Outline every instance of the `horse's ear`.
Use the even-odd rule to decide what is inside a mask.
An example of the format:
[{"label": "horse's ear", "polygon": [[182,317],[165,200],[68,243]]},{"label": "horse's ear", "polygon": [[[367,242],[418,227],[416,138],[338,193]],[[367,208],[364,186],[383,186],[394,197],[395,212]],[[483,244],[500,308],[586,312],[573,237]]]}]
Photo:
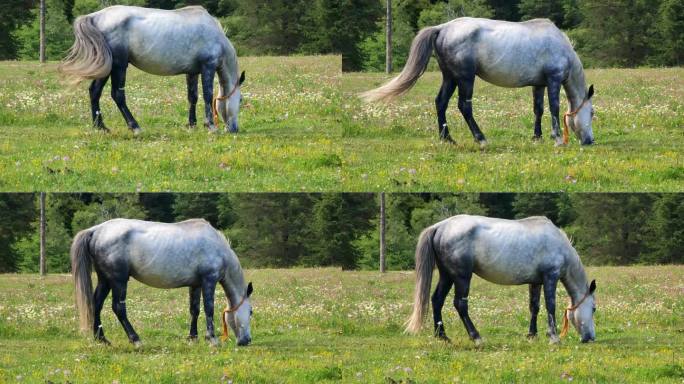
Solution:
[{"label": "horse's ear", "polygon": [[595,280],[592,280],[591,284],[590,282],[589,293],[589,294],[593,294],[596,289],[596,284]]},{"label": "horse's ear", "polygon": [[245,79],[245,72],[244,70],[241,74],[238,84],[241,86]]},{"label": "horse's ear", "polygon": [[251,282],[249,282],[246,293],[245,297],[250,297],[250,295],[251,295],[253,291],[253,287]]},{"label": "horse's ear", "polygon": [[593,85],[594,84],[590,85],[589,90],[588,90],[586,99],[588,100],[591,99],[594,93],[594,89]]}]

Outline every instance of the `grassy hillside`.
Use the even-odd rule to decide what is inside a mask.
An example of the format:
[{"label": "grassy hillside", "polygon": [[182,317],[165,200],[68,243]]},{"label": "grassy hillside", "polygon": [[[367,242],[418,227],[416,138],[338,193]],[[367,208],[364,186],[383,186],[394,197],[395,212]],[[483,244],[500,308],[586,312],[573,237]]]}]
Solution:
[{"label": "grassy hillside", "polygon": [[241,58],[241,68],[247,71],[240,134],[209,135],[204,128],[186,129],[187,107],[184,76],[158,77],[130,69],[126,88],[129,107],[144,131],[138,138],[128,131],[106,88],[101,104],[111,135],[98,132],[91,127],[86,83],[72,89],[61,85],[54,63],[42,66],[34,62],[0,62],[0,191],[80,191],[84,190],[113,191],[380,191],[681,191],[684,184],[684,167],[680,150],[684,145],[684,69],[588,70],[588,80],[596,85],[595,147],[580,148],[575,139],[566,148],[555,148],[549,138],[550,118],[544,115],[544,142],[534,144],[531,89],[503,89],[477,81],[474,102],[475,114],[490,144],[483,152],[474,142],[453,101],[447,114],[456,146],[438,142],[433,99],[439,87],[440,74],[429,71],[409,94],[389,106],[363,104],[355,94],[381,84],[388,76],[376,73],[341,74],[339,56]]},{"label": "grassy hillside", "polygon": [[[236,348],[233,341],[214,349],[204,342],[190,344],[185,341],[189,321],[186,289],[158,290],[131,281],[127,300],[129,316],[145,344],[139,351],[132,348],[110,308],[110,297],[103,313],[103,323],[112,347],[99,346],[78,332],[71,279],[66,275],[52,275],[42,279],[34,275],[0,275],[0,382],[71,382],[116,383],[146,382],[155,383],[192,382],[280,383],[325,382],[391,383],[500,382],[658,382],[681,383],[684,378],[684,324],[680,318],[684,308],[684,266],[657,267],[611,267],[589,268],[589,276],[597,280],[597,342],[581,345],[574,329],[560,345],[550,347],[544,335],[533,341],[527,341],[527,288],[496,286],[475,277],[470,296],[471,317],[485,339],[484,347],[477,350],[469,340],[452,306],[445,305],[445,325],[453,343],[447,345],[430,336],[431,321],[419,336],[402,335],[402,324],[410,312],[414,280],[410,272],[343,272],[333,269],[249,270],[246,275],[254,284],[253,344],[244,348]],[[563,288],[557,293],[560,307],[567,301]],[[540,318],[540,331],[546,319],[543,309]],[[200,331],[205,319],[200,315]]]}]

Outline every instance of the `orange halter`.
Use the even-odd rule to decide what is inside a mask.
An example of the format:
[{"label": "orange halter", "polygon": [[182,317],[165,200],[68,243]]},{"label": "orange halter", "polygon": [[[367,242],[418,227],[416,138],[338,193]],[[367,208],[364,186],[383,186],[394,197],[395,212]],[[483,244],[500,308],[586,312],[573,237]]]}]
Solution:
[{"label": "orange halter", "polygon": [[563,139],[563,144],[567,145],[569,141],[569,130],[567,122],[567,117],[570,116],[575,116],[584,105],[586,104],[587,100],[585,99],[576,110],[567,112],[564,115],[563,124],[564,122]]},{"label": "orange halter", "polygon": [[222,319],[223,333],[221,337],[221,339],[225,342],[228,338],[229,337],[228,328],[226,320],[226,314],[236,312],[244,302],[247,296],[243,296],[242,300],[238,303],[238,305],[232,308],[228,307],[225,308],[222,312]]},{"label": "orange halter", "polygon": [[226,96],[216,96],[215,93],[212,102],[212,109],[214,126],[218,128],[219,121],[218,116],[218,107],[217,102],[220,100],[225,100],[231,97],[235,92],[239,86],[239,82],[240,78],[238,77],[234,87],[232,91]]},{"label": "orange halter", "polygon": [[583,297],[577,304],[573,306],[571,305],[566,308],[564,312],[564,316],[563,320],[562,329],[560,335],[561,338],[566,336],[568,332],[569,326],[569,311],[573,311],[579,307],[586,299],[590,294],[588,290]]}]

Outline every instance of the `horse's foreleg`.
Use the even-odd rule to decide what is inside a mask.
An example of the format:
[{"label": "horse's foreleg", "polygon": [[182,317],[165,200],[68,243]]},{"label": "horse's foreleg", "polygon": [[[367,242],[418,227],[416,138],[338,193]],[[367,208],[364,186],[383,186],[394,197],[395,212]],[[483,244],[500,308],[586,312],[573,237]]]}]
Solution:
[{"label": "horse's foreleg", "polygon": [[196,125],[197,120],[196,115],[196,106],[198,99],[198,80],[199,74],[187,74],[186,77],[187,88],[189,107],[189,127],[194,128]]},{"label": "horse's foreleg", "polygon": [[442,319],[442,310],[444,303],[453,283],[452,279],[445,273],[440,273],[440,279],[431,299],[433,308],[434,332],[435,337],[448,341],[450,340],[446,335]]},{"label": "horse's foreleg", "polygon": [[127,281],[112,282],[112,308],[122,326],[127,334],[129,341],[138,348],[141,344],[138,334],[135,331],[127,318],[126,303]]},{"label": "horse's foreleg", "polygon": [[101,112],[99,103],[100,99],[103,89],[107,82],[110,76],[106,76],[108,77],[93,80],[89,88],[89,93],[91,105],[91,111],[93,124],[96,128],[101,129],[105,131],[109,131],[104,124]]},{"label": "horse's foreleg", "polygon": [[94,322],[93,327],[94,337],[96,341],[104,343],[109,345],[110,343],[105,337],[101,322],[101,311],[103,307],[106,298],[110,291],[110,286],[105,280],[98,276],[98,282],[97,286],[93,295],[93,308]]},{"label": "horse's foreleg", "polygon": [[217,128],[214,123],[213,118],[213,111],[212,107],[213,99],[213,82],[216,69],[215,66],[205,65],[202,69],[201,76],[203,97],[205,104],[205,120],[204,124],[210,132],[216,132]]},{"label": "horse's foreleg", "polygon": [[469,316],[468,309],[468,304],[469,286],[471,282],[472,272],[468,272],[456,277],[454,281],[455,292],[454,305],[471,339],[478,345],[482,344],[482,340],[472,321]]},{"label": "horse's foreleg", "polygon": [[202,282],[202,292],[205,316],[206,318],[206,326],[207,328],[205,338],[207,340],[213,345],[218,345],[218,340],[215,335],[213,318],[214,314],[214,296],[216,284],[218,279],[211,277],[205,277]]},{"label": "horse's foreleg", "polygon": [[457,83],[458,87],[458,107],[470,129],[473,136],[478,143],[482,146],[486,146],[486,140],[475,120],[472,111],[472,100],[474,89],[474,76],[471,78],[465,78],[459,79]]},{"label": "horse's foreleg", "polygon": [[530,322],[529,329],[528,338],[533,338],[537,336],[537,319],[540,308],[541,284],[529,284],[529,298]]},{"label": "horse's foreleg", "polygon": [[116,64],[112,66],[111,79],[112,85],[111,95],[116,104],[126,121],[128,127],[132,130],[134,134],[138,134],[140,132],[140,128],[137,122],[132,115],[126,104],[125,91],[126,74],[127,64],[125,65]]},{"label": "horse's foreleg", "polygon": [[560,110],[560,96],[561,80],[553,78],[548,80],[548,90],[549,106],[552,122],[552,133],[551,137],[555,139],[556,146],[563,145],[563,140],[562,135],[560,129],[560,122],[559,118]]},{"label": "horse's foreleg", "polygon": [[544,86],[534,86],[533,89],[534,112],[535,116],[534,131],[534,139],[539,141],[542,137],[542,118],[544,107],[543,108],[544,98]]},{"label": "horse's foreleg", "polygon": [[446,112],[448,107],[449,101],[453,94],[456,88],[456,81],[443,73],[443,81],[439,92],[435,100],[435,103],[437,112],[438,128],[440,139],[452,143],[454,142],[449,133],[446,118]]},{"label": "horse's foreleg", "polygon": [[544,296],[548,319],[548,328],[547,335],[549,336],[551,344],[559,343],[560,339],[557,334],[555,317],[556,297],[556,289],[559,276],[558,272],[549,273],[544,276],[543,281]]},{"label": "horse's foreleg", "polygon": [[191,319],[190,329],[188,339],[191,340],[197,340],[198,331],[197,330],[197,323],[200,310],[200,305],[201,287],[189,287],[189,299]]}]

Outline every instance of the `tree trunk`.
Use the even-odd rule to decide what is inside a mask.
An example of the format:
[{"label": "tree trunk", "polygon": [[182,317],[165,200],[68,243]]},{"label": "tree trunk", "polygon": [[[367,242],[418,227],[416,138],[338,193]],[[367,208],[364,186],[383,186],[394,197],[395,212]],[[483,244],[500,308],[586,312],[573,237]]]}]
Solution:
[{"label": "tree trunk", "polygon": [[40,195],[40,275],[45,276],[47,272],[46,267],[46,257],[45,253],[46,243],[46,228],[45,205],[45,201],[46,197],[45,192],[41,192]]},{"label": "tree trunk", "polygon": [[381,191],[380,196],[380,242],[380,272],[384,273],[386,269],[386,258],[385,251],[386,247],[385,240],[385,230],[386,226],[385,209],[385,193]]},{"label": "tree trunk", "polygon": [[393,69],[392,66],[392,7],[391,0],[386,0],[386,73],[391,73]]},{"label": "tree trunk", "polygon": [[39,57],[40,63],[46,63],[46,42],[45,29],[46,7],[46,0],[40,0],[40,22],[39,20],[40,26]]}]

